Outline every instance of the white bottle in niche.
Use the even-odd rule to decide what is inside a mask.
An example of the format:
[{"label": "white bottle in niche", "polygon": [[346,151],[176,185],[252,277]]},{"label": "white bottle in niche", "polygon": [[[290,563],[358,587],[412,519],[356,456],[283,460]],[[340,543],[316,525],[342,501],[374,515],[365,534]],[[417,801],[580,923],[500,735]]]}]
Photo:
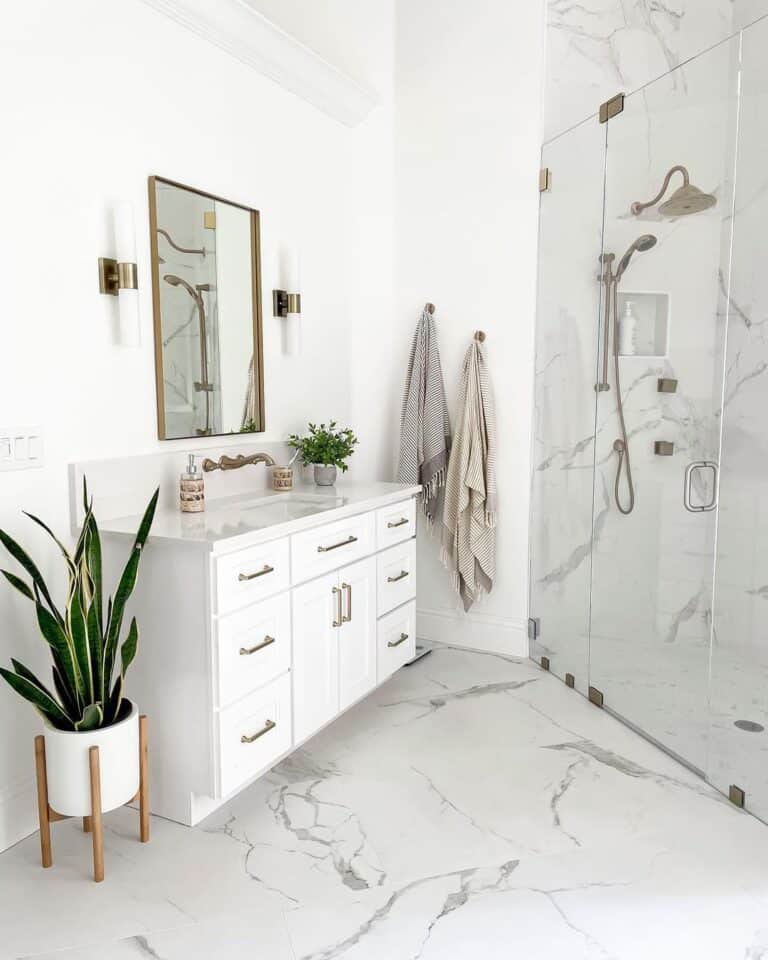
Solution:
[{"label": "white bottle in niche", "polygon": [[625,301],[625,312],[621,319],[619,329],[619,353],[625,356],[634,355],[636,352],[636,335],[637,323],[635,314],[633,310],[633,301]]}]

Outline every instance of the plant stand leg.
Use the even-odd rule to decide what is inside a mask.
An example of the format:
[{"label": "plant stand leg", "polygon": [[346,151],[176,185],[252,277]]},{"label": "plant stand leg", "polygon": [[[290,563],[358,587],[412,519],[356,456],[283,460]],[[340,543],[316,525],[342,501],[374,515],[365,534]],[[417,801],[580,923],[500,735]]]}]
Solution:
[{"label": "plant stand leg", "polygon": [[52,854],[48,794],[44,736],[38,735],[34,739],[35,747],[37,790],[42,865],[45,869],[52,865]]},{"label": "plant stand leg", "polygon": [[85,833],[90,833],[92,828],[91,825],[91,816],[84,816],[82,819],[82,828]]},{"label": "plant stand leg", "polygon": [[139,722],[140,777],[139,798],[140,824],[140,839],[142,843],[148,842],[150,838],[149,799],[148,735],[148,719],[146,715],[140,715]]},{"label": "plant stand leg", "polygon": [[90,787],[91,799],[91,821],[93,844],[94,881],[101,882],[104,878],[103,841],[99,751],[98,746],[94,745],[89,748]]}]

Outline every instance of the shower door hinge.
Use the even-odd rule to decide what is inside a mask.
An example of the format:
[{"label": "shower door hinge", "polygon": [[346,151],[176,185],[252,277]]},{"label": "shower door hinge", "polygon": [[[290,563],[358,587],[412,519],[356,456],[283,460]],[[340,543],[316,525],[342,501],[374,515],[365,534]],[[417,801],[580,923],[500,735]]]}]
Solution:
[{"label": "shower door hinge", "polygon": [[570,673],[565,673],[565,683],[568,688],[575,689],[575,679],[574,675]]},{"label": "shower door hinge", "polygon": [[603,707],[604,703],[603,693],[597,688],[593,686],[589,686],[588,691],[588,699],[595,705],[601,708]]},{"label": "shower door hinge", "polygon": [[552,177],[551,170],[546,167],[540,169],[539,176],[539,193],[550,191],[552,184]]},{"label": "shower door hinge", "polygon": [[540,618],[529,618],[528,621],[527,634],[529,640],[537,640],[540,635]]},{"label": "shower door hinge", "polygon": [[622,112],[624,108],[624,93],[619,93],[603,103],[599,107],[599,122],[604,123]]},{"label": "shower door hinge", "polygon": [[745,804],[745,793],[741,788],[736,785],[730,785],[728,796],[730,802],[739,807],[743,808]]},{"label": "shower door hinge", "polygon": [[545,656],[541,656],[540,661],[540,665],[543,670],[548,671],[550,670],[550,662],[549,658]]}]

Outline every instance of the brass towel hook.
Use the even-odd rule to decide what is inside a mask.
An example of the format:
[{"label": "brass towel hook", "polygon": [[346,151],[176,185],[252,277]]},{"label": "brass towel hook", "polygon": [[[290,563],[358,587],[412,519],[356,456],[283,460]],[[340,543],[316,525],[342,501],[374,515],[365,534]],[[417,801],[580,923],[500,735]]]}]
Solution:
[{"label": "brass towel hook", "polygon": [[430,302],[426,302],[425,306],[425,310],[431,314],[434,314],[435,310],[435,306],[434,304]]},{"label": "brass towel hook", "polygon": [[486,338],[485,332],[481,330],[477,330],[474,335],[475,340],[480,343],[484,342]]}]

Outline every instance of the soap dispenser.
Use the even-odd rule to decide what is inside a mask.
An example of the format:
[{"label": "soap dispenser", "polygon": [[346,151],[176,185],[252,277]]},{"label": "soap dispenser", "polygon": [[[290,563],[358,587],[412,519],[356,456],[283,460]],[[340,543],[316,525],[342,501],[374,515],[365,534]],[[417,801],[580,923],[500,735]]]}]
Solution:
[{"label": "soap dispenser", "polygon": [[637,322],[633,307],[633,301],[627,300],[625,303],[625,312],[620,321],[619,336],[619,354],[626,356],[630,356],[636,354],[636,338]]},{"label": "soap dispenser", "polygon": [[187,469],[180,477],[180,508],[182,512],[193,513],[202,512],[205,506],[204,499],[204,482],[202,474],[198,471],[194,454],[189,454]]}]

